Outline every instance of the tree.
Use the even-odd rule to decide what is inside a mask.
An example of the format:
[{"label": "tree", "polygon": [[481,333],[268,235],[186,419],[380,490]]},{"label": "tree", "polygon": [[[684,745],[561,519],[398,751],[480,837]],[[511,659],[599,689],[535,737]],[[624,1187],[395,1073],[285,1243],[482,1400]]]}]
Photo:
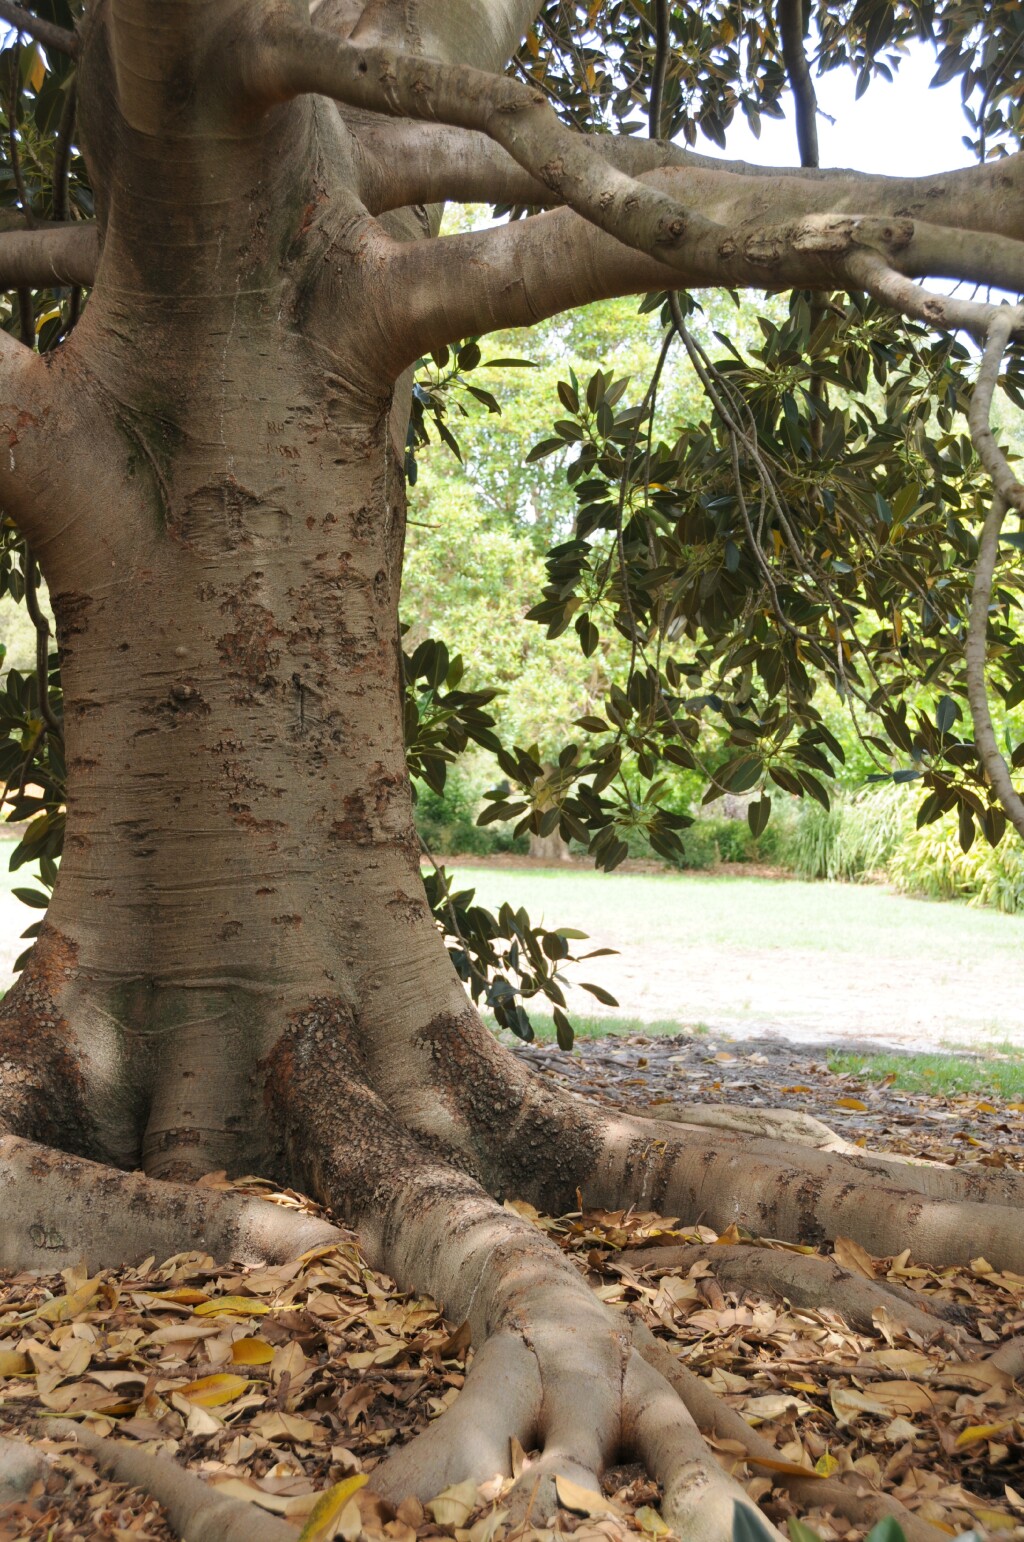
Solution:
[{"label": "tree", "polygon": [[[1018,308],[930,292],[914,280],[936,276],[1024,289],[1020,154],[924,179],[722,165],[664,140],[600,131],[648,102],[653,128],[722,134],[733,109],[776,111],[788,66],[796,87],[806,160],[814,160],[799,7],[714,8],[710,22],[674,6],[545,7],[532,0],[324,0],[311,14],[283,0],[96,0],[72,29],[61,4],[30,13],[5,0],[0,13],[45,49],[58,74],[54,219],[38,216],[23,165],[0,271],[20,310],[0,339],[1,499],[47,579],[57,622],[65,715],[44,736],[65,741],[68,782],[64,858],[45,923],[0,1014],[5,1261],[22,1266],[80,1247],[97,1263],[202,1239],[210,1250],[287,1254],[323,1234],[277,1209],[190,1186],[207,1169],[257,1170],[305,1189],[356,1224],[373,1260],[470,1324],[477,1357],[459,1400],[428,1432],[374,1473],[392,1498],[506,1467],[511,1437],[539,1450],[519,1494],[538,1513],[553,1504],[556,1474],[590,1485],[619,1448],[635,1451],[665,1488],[665,1516],[686,1535],[721,1535],[738,1498],[698,1435],[725,1415],[605,1306],[543,1236],[500,1201],[514,1195],[545,1209],[638,1203],[803,1240],[850,1234],[879,1254],[910,1247],[926,1263],[976,1256],[1023,1271],[1019,1174],[991,1168],[931,1168],[783,1143],[778,1138],[616,1116],[540,1085],[485,1029],[466,998],[424,895],[406,771],[398,627],[411,369],[424,354],[618,293],[655,293],[710,394],[713,440],[677,476],[727,492],[741,530],[751,487],[772,492],[745,544],[714,534],[729,588],[686,580],[692,604],[658,621],[670,640],[756,622],[778,655],[807,774],[822,743],[795,678],[802,659],[843,653],[847,575],[835,569],[835,603],[807,607],[792,576],[805,561],[757,415],[759,381],[731,383],[694,343],[676,290],[717,284],[795,290],[803,329],[855,355],[850,330],[948,376],[953,407],[971,397],[971,437],[994,493],[962,444],[948,474],[980,489],[964,519],[983,523],[967,664],[981,759],[971,816],[993,820],[990,784],[1020,830],[1024,817],[984,705],[986,625],[1004,676],[1019,668],[990,597],[1001,522],[1024,496],[987,423],[998,371],[1023,322]],[[998,66],[1017,8],[865,5],[815,13],[820,63],[853,62],[866,78],[914,27],[932,28],[947,68],[982,83],[989,145],[1016,109]],[[624,507],[639,485],[659,512],[658,448],[636,455],[651,396],[623,422],[603,376],[584,401],[568,382],[567,414],[594,424],[584,468],[624,461],[622,497],[583,493],[586,530],[605,529],[616,613],[638,656],[658,629],[638,607]],[[619,843],[602,792],[617,772],[614,749],[566,756],[557,823],[582,826],[609,866]],[[680,666],[662,684],[637,664],[618,710],[640,768],[676,720]],[[838,460],[824,343],[800,378],[808,455]],[[533,205],[542,211],[483,231],[437,238],[435,203],[445,199]],[[546,618],[559,627],[584,564],[578,547],[556,553]],[[951,348],[924,360],[929,329],[963,329],[983,342],[977,383]],[[80,141],[88,190],[69,220],[66,165]],[[44,353],[34,349],[33,290],[55,301]],[[966,526],[921,549],[934,567],[950,547],[980,548]],[[531,967],[543,973],[569,950],[548,932]],[[36,131],[9,111],[12,167]],[[958,788],[935,743],[933,792]],[[437,652],[418,662],[435,691],[447,680]],[[857,479],[837,518],[865,518]],[[836,1502],[861,1517],[872,1505],[837,1486]],[[856,383],[857,361],[833,380],[841,403]],[[528,789],[535,773],[512,753],[505,761]],[[485,739],[482,704],[458,702]],[[66,70],[75,61],[76,132]],[[750,737],[737,705],[728,731]],[[796,342],[775,337],[791,369]]]}]

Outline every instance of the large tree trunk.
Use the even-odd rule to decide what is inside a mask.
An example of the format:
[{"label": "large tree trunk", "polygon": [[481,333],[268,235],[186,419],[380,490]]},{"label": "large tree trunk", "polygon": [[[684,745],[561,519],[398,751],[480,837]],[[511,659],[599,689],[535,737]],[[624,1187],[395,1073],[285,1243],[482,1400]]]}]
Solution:
[{"label": "large tree trunk", "polygon": [[[1016,1173],[914,1167],[609,1114],[542,1085],[491,1037],[467,1002],[424,899],[402,742],[397,613],[403,545],[406,370],[424,344],[626,288],[655,287],[673,272],[601,235],[603,258],[538,284],[525,257],[506,273],[501,239],[485,263],[473,245],[459,283],[432,301],[438,273],[411,287],[405,262],[431,226],[420,212],[373,220],[359,194],[388,180],[357,142],[365,119],[304,92],[363,7],[325,0],[316,50],[295,60],[285,31],[276,76],[242,6],[166,0],[158,18],[132,0],[108,0],[87,23],[80,69],[82,127],[100,215],[102,256],[85,318],[45,368],[35,359],[18,376],[28,407],[1,406],[11,457],[3,497],[31,537],[54,598],[65,688],[69,795],[66,849],[46,925],[21,978],[0,1007],[0,1170],[11,1223],[4,1258],[44,1265],[89,1243],[85,1189],[101,1194],[95,1252],[141,1253],[204,1228],[227,1249],[286,1248],[266,1217],[187,1199],[179,1184],[211,1169],[255,1170],[304,1188],[358,1225],[374,1260],[472,1326],[476,1367],[452,1413],[374,1474],[382,1492],[430,1497],[448,1482],[508,1469],[510,1436],[542,1450],[528,1477],[540,1513],[557,1472],[587,1484],[622,1450],[639,1453],[664,1485],[671,1522],[711,1538],[727,1534],[741,1492],[718,1472],[681,1401],[555,1248],[500,1200],[513,1194],[546,1208],[636,1203],[806,1241],[849,1232],[880,1254],[911,1246],[923,1262],[972,1257],[1024,1271]],[[486,8],[423,6],[418,37],[491,69],[500,65],[537,7],[496,1]],[[406,6],[368,6],[363,31],[406,43]],[[106,1166],[54,1159],[38,1143]],[[353,69],[350,99],[359,107],[363,64]],[[51,415],[62,424],[59,454],[47,432]],[[551,254],[568,238],[553,215]],[[291,8],[265,6],[276,26]]]}]

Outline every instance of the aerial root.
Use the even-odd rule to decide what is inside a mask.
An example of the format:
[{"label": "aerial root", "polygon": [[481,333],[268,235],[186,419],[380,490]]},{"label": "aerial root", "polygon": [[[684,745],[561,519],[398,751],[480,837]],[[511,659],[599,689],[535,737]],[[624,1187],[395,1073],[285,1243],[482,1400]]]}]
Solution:
[{"label": "aerial root", "polygon": [[689,1271],[695,1264],[706,1262],[721,1288],[785,1297],[793,1306],[834,1309],[854,1327],[871,1333],[877,1326],[874,1314],[883,1309],[894,1327],[913,1333],[927,1342],[940,1337],[954,1348],[963,1349],[967,1335],[941,1318],[941,1305],[933,1312],[911,1290],[889,1281],[872,1281],[843,1267],[835,1260],[783,1249],[748,1245],[696,1244],[626,1251],[613,1266],[621,1272],[652,1268]]},{"label": "aerial root", "polygon": [[46,1421],[45,1435],[75,1441],[95,1456],[100,1466],[120,1482],[142,1490],[163,1505],[170,1527],[186,1542],[295,1542],[295,1529],[246,1501],[220,1496],[212,1486],[188,1472],[168,1457],[148,1453],[132,1442],[108,1440],[69,1420]]},{"label": "aerial root", "polygon": [[707,1446],[693,1416],[661,1369],[636,1352],[630,1357],[623,1388],[624,1435],[629,1446],[663,1490],[662,1516],[675,1532],[691,1542],[717,1542],[733,1535],[733,1519],[737,1503],[755,1513],[763,1527],[768,1525],[741,1485],[728,1475]]},{"label": "aerial root", "polygon": [[409,1495],[427,1501],[449,1486],[468,1480],[480,1483],[498,1474],[509,1475],[512,1438],[528,1450],[541,1415],[542,1389],[535,1358],[520,1338],[512,1332],[500,1332],[486,1341],[475,1356],[456,1402],[418,1436],[385,1460],[373,1471],[373,1491],[396,1504]]},{"label": "aerial root", "polygon": [[644,1360],[672,1386],[703,1435],[709,1438],[737,1443],[746,1451],[749,1465],[763,1467],[776,1483],[784,1485],[792,1499],[805,1509],[830,1509],[866,1530],[887,1515],[896,1518],[909,1542],[937,1542],[941,1532],[912,1513],[890,1496],[869,1490],[858,1491],[842,1480],[782,1471],[778,1449],[717,1396],[704,1380],[684,1366],[643,1324],[636,1322],[633,1327],[633,1341]]},{"label": "aerial root", "polygon": [[343,1234],[328,1223],[263,1199],[232,1192],[150,1178],[139,1172],[129,1173],[11,1136],[0,1136],[0,1191],[5,1221],[0,1233],[0,1268],[50,1270],[85,1260],[92,1269],[122,1267],[154,1254],[162,1258],[195,1249],[244,1263],[284,1262],[311,1248],[341,1241]]}]

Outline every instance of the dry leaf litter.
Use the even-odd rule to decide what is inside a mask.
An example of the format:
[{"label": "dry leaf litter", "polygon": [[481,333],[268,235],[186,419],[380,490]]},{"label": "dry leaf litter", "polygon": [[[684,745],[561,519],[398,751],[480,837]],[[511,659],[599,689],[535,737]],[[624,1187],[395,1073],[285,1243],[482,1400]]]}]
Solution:
[{"label": "dry leaf litter", "polygon": [[[638,1467],[619,1467],[606,1474],[601,1494],[560,1483],[561,1510],[550,1526],[510,1528],[503,1500],[509,1480],[451,1488],[426,1506],[409,1499],[395,1512],[372,1495],[372,1470],[389,1448],[412,1437],[456,1399],[472,1355],[464,1328],[446,1323],[432,1301],[404,1294],[364,1263],[354,1239],[282,1267],[243,1270],[194,1252],[90,1277],[84,1268],[0,1276],[0,1434],[31,1439],[50,1467],[23,1498],[0,1506],[1,1542],[168,1542],[172,1535],[156,1502],[105,1477],[82,1449],[44,1434],[48,1418],[74,1419],[172,1456],[225,1492],[285,1518],[302,1541],[452,1538],[457,1542],[530,1542],[573,1533],[580,1542],[670,1536],[658,1512],[658,1490]],[[1000,1538],[1024,1538],[1024,1392],[1007,1375],[959,1361],[941,1344],[905,1334],[882,1311],[871,1334],[854,1331],[832,1310],[794,1309],[750,1291],[723,1292],[714,1278],[714,1244],[753,1241],[733,1228],[723,1235],[647,1213],[588,1211],[552,1219],[515,1204],[574,1258],[605,1302],[629,1309],[777,1448],[779,1464],[884,1490],[950,1536],[972,1528]],[[799,1106],[877,1147],[949,1162],[975,1160],[1024,1167],[1024,1105],[983,1100],[906,1096],[843,1077],[777,1041],[756,1046],[690,1040],[595,1042],[571,1058],[532,1048],[526,1054],[539,1070],[612,1102],[643,1108],[683,1098]],[[963,1269],[921,1269],[909,1255],[874,1260],[852,1241],[840,1238],[830,1252],[848,1269],[950,1304],[984,1347],[1024,1333],[1024,1279],[977,1259]],[[780,1526],[795,1511],[780,1481],[746,1465],[739,1447],[720,1440],[714,1454]],[[710,1244],[710,1256],[683,1272],[651,1261],[651,1250],[693,1242]],[[840,1517],[805,1509],[802,1517],[824,1537],[858,1542],[862,1530]],[[236,1187],[310,1209],[302,1197],[243,1179]],[[530,1459],[516,1449],[514,1474]]]}]

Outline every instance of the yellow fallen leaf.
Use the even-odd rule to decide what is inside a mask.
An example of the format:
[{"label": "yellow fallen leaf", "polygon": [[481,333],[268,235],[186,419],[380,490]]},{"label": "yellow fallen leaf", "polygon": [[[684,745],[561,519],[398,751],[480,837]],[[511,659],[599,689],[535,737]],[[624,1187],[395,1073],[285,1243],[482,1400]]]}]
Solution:
[{"label": "yellow fallen leaf", "polygon": [[359,1473],[351,1476],[337,1483],[323,1493],[310,1513],[299,1537],[299,1542],[320,1542],[329,1535],[334,1521],[338,1518],[355,1493],[368,1482],[367,1475]]},{"label": "yellow fallen leaf", "polygon": [[635,1513],[635,1519],[647,1535],[657,1537],[669,1535],[671,1530],[655,1509],[646,1505],[638,1508]]},{"label": "yellow fallen leaf", "polygon": [[250,1386],[247,1378],[227,1373],[218,1373],[194,1381],[173,1390],[186,1399],[203,1407],[213,1407],[235,1400]]},{"label": "yellow fallen leaf", "polygon": [[826,1475],[811,1467],[779,1458],[772,1458],[752,1457],[751,1461],[760,1468],[789,1475],[807,1478],[822,1477]]},{"label": "yellow fallen leaf", "polygon": [[868,1105],[861,1100],[853,1097],[841,1097],[836,1100],[836,1107],[857,1111],[866,1111]]},{"label": "yellow fallen leaf", "polygon": [[200,1316],[215,1315],[253,1316],[268,1314],[271,1310],[271,1306],[250,1297],[232,1296],[225,1296],[204,1301],[195,1307],[194,1315]]},{"label": "yellow fallen leaf", "polygon": [[463,1527],[470,1514],[477,1508],[479,1502],[476,1485],[468,1480],[457,1485],[451,1486],[426,1504],[425,1508],[439,1526]]},{"label": "yellow fallen leaf", "polygon": [[871,1390],[872,1396],[883,1404],[888,1412],[907,1414],[911,1413],[928,1412],[936,1406],[936,1395],[927,1388],[919,1383],[903,1379],[873,1383]]},{"label": "yellow fallen leaf", "polygon": [[833,1385],[830,1391],[830,1400],[833,1410],[840,1425],[849,1425],[863,1413],[886,1416],[890,1411],[885,1404],[855,1390],[837,1385]]},{"label": "yellow fallen leaf", "polygon": [[614,1507],[600,1492],[586,1488],[561,1474],[555,1476],[556,1492],[560,1506],[576,1514],[587,1517],[592,1517],[614,1513]]},{"label": "yellow fallen leaf", "polygon": [[95,1301],[102,1283],[102,1276],[98,1276],[93,1279],[88,1279],[65,1296],[54,1298],[44,1303],[35,1313],[36,1317],[51,1322],[67,1321],[76,1317],[90,1306]]},{"label": "yellow fallen leaf", "polygon": [[321,1425],[299,1415],[276,1411],[271,1411],[260,1415],[253,1420],[250,1428],[268,1441],[293,1441],[307,1443],[317,1443],[327,1438]]},{"label": "yellow fallen leaf", "polygon": [[270,1493],[245,1480],[233,1477],[212,1481],[210,1486],[218,1494],[256,1504],[261,1508],[280,1515],[286,1515],[295,1509],[295,1499],[282,1495]]},{"label": "yellow fallen leaf", "polygon": [[271,1345],[257,1338],[247,1337],[235,1341],[232,1345],[231,1352],[232,1363],[245,1366],[256,1366],[269,1363],[272,1359],[274,1351]]},{"label": "yellow fallen leaf", "polygon": [[185,1287],[180,1287],[169,1291],[155,1293],[159,1300],[172,1302],[183,1305],[195,1305],[203,1303],[209,1300],[208,1293],[195,1288]]},{"label": "yellow fallen leaf", "polygon": [[986,1509],[971,1507],[971,1515],[989,1531],[1012,1531],[1016,1529],[1017,1523],[1012,1517],[1004,1513]]},{"label": "yellow fallen leaf", "polygon": [[742,1405],[742,1413],[748,1423],[759,1423],[781,1417],[788,1413],[806,1415],[815,1412],[813,1405],[791,1394],[765,1394],[747,1398]]},{"label": "yellow fallen leaf", "polygon": [[955,1447],[960,1448],[985,1441],[1007,1428],[1013,1422],[1004,1420],[997,1423],[968,1426],[957,1435],[955,1441]]},{"label": "yellow fallen leaf", "polygon": [[31,1374],[33,1369],[32,1364],[27,1355],[17,1351],[3,1350],[0,1354],[0,1377]]},{"label": "yellow fallen leaf", "polygon": [[808,1094],[812,1093],[812,1088],[808,1086],[799,1085],[786,1086],[781,1089],[782,1093],[787,1094]]}]

